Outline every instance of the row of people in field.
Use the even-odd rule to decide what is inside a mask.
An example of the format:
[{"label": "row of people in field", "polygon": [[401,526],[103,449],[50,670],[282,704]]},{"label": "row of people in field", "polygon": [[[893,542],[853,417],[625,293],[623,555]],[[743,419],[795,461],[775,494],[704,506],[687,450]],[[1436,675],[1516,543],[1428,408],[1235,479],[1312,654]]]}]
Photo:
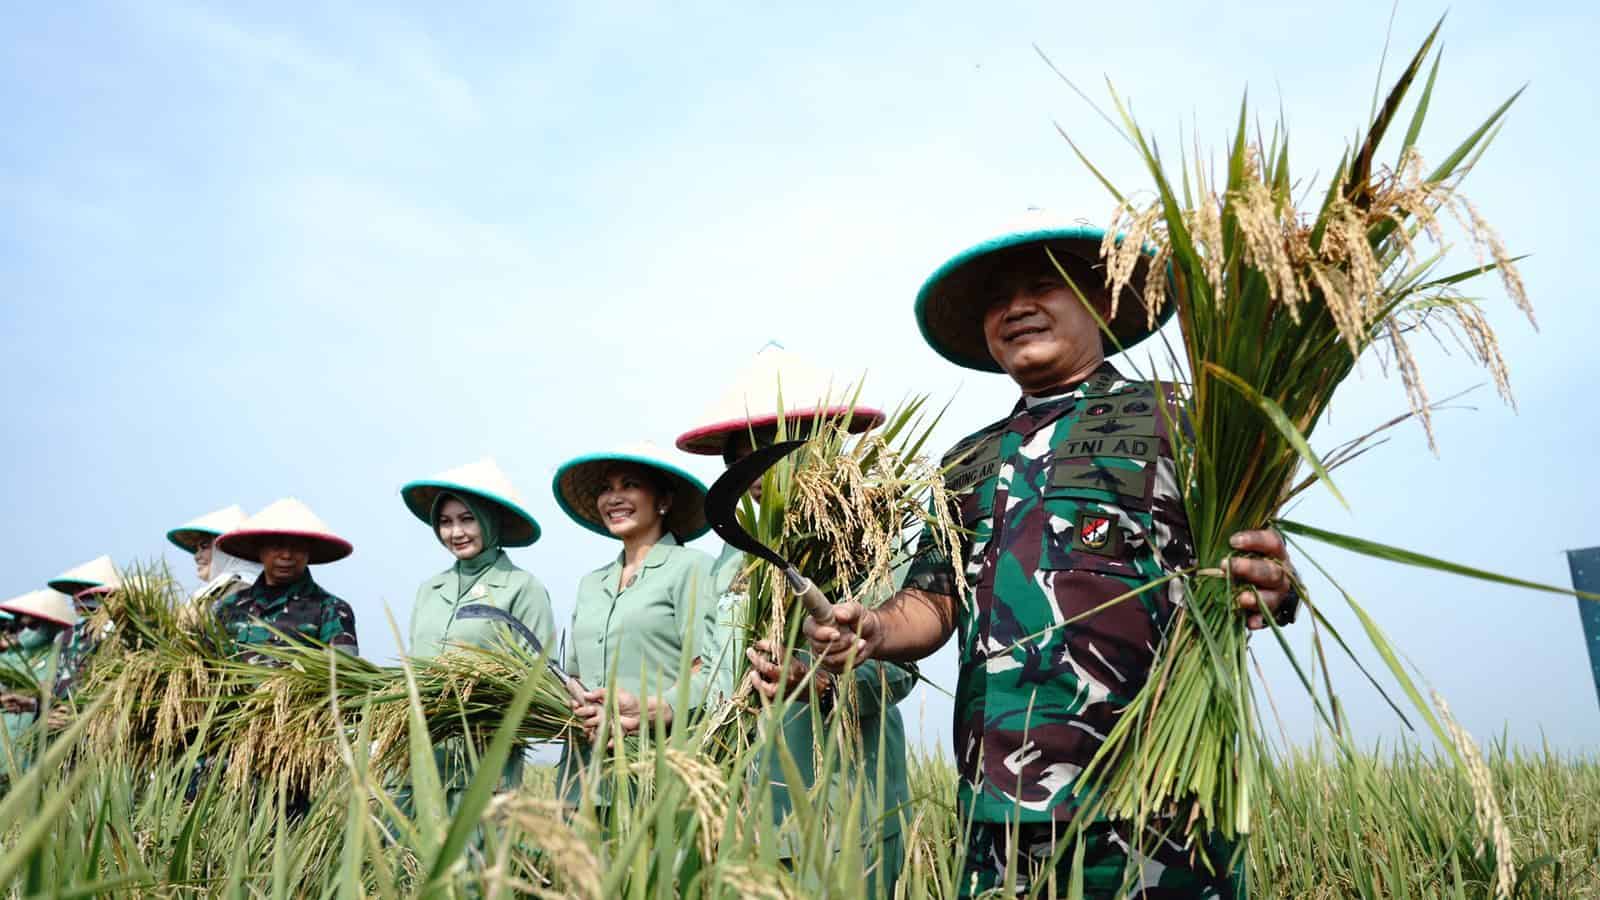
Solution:
[{"label": "row of people in field", "polygon": [[[1082,848],[1058,854],[1056,836],[1076,813],[1075,782],[1148,674],[1180,596],[1174,586],[1085,614],[1195,561],[1174,460],[1166,390],[1112,367],[1105,357],[1149,337],[1172,312],[1150,317],[1136,298],[1146,273],[1139,270],[1120,299],[1110,295],[1099,258],[1100,230],[1032,213],[952,257],[926,280],[914,303],[918,329],[936,353],[958,366],[1010,376],[1022,394],[1008,412],[955,444],[943,461],[964,535],[955,557],[930,540],[921,542],[903,588],[876,609],[841,603],[831,623],[804,622],[820,670],[796,658],[784,672],[765,646],[749,648],[752,688],[769,698],[795,688],[802,703],[826,705],[838,673],[862,680],[861,743],[878,809],[895,810],[872,840],[869,874],[890,891],[900,868],[899,831],[907,808],[903,727],[895,705],[912,686],[908,665],[959,636],[959,670],[953,731],[960,782],[955,802],[967,825],[960,891],[966,897],[1002,886],[1012,865],[1019,892],[1047,876],[1064,892],[1073,881],[1064,868],[1081,861],[1085,896],[1234,896],[1241,877],[1215,842],[1146,841],[1115,821],[1088,823]],[[718,561],[684,544],[704,531],[703,486],[656,450],[635,448],[579,458],[561,467],[554,486],[560,508],[585,527],[621,541],[621,553],[581,581],[568,634],[566,667],[590,688],[572,707],[591,735],[610,705],[624,730],[682,715],[664,689],[688,645],[700,658],[689,693],[696,703],[714,688],[720,619],[740,602],[741,555],[730,549]],[[490,633],[488,620],[457,617],[468,603],[490,603],[522,621],[546,647],[555,636],[548,594],[534,577],[513,565],[503,550],[536,541],[539,527],[493,463],[482,462],[405,486],[402,497],[454,557],[453,566],[422,584],[411,616],[411,652],[434,654],[451,641],[482,643]],[[216,614],[243,645],[272,639],[261,623],[355,652],[356,634],[349,606],[317,588],[306,566],[341,558],[350,548],[296,501],[282,501],[241,522],[203,521],[173,533],[209,576],[238,580]],[[730,389],[719,412],[677,439],[680,450],[721,455],[730,464],[773,435],[780,384],[785,399],[816,373],[782,352],[770,351]],[[1281,539],[1269,530],[1236,534],[1227,570],[1241,584],[1240,611],[1251,628],[1293,617],[1296,598]],[[794,760],[811,758],[813,716],[801,714],[783,727]],[[868,429],[881,418],[876,410],[856,406],[851,426]],[[773,778],[779,816],[788,808],[782,777]],[[787,413],[788,425],[803,429],[812,413]]]}]

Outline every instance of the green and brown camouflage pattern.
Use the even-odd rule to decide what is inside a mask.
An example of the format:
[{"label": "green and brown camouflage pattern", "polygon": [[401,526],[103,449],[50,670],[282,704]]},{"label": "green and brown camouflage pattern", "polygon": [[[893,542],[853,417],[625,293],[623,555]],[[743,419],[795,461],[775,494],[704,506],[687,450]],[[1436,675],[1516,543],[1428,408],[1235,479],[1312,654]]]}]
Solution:
[{"label": "green and brown camouflage pattern", "polygon": [[284,645],[284,634],[304,644],[331,646],[353,655],[359,654],[354,613],[349,604],[319,587],[308,574],[286,587],[273,588],[266,585],[264,576],[259,576],[251,586],[222,600],[215,609],[215,617],[232,640],[234,653],[249,662],[266,662],[267,658],[241,649],[253,645]]},{"label": "green and brown camouflage pattern", "polygon": [[[963,439],[946,457],[947,477],[967,533],[960,551],[968,588],[958,619],[960,659],[953,741],[960,775],[959,807],[977,822],[1044,822],[1069,820],[1077,804],[1073,786],[1126,705],[1143,688],[1174,605],[1173,592],[1163,585],[1066,626],[1062,623],[1160,577],[1166,568],[1188,565],[1194,553],[1177,484],[1168,432],[1172,414],[1159,408],[1157,386],[1126,379],[1107,362],[1081,385],[1048,397],[1023,397],[1010,416]],[[956,578],[950,562],[925,534],[905,586],[955,596]]]},{"label": "green and brown camouflage pattern", "polygon": [[[1233,855],[1220,845],[1208,848],[1209,852],[1191,851],[1151,831],[1135,845],[1129,840],[1127,828],[1102,821],[1091,824],[1081,835],[1082,854],[1081,877],[1084,898],[1140,898],[1144,900],[1244,900],[1246,895],[1241,860],[1230,867]],[[1026,896],[1041,880],[1050,879],[1036,897],[1068,897],[1080,839],[1077,835],[1058,841],[1060,827],[1055,823],[1036,823],[1010,826],[999,823],[973,823],[970,828],[959,893],[961,898],[1004,897],[1006,862],[1016,844],[1017,875],[1012,896]]]},{"label": "green and brown camouflage pattern", "polygon": [[68,697],[82,678],[93,654],[111,627],[107,621],[96,626],[94,622],[97,616],[82,617],[74,626],[63,630],[56,640],[59,651],[54,694],[58,698]]}]

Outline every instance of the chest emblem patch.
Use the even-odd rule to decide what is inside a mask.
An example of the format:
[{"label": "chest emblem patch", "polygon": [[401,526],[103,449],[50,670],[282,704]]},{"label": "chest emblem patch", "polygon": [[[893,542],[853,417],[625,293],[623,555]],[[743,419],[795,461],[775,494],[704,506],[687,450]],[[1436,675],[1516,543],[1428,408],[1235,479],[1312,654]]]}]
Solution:
[{"label": "chest emblem patch", "polygon": [[1076,533],[1073,545],[1075,550],[1106,556],[1120,556],[1122,540],[1122,533],[1114,517],[1104,512],[1095,510],[1084,510],[1079,513],[1076,522]]}]

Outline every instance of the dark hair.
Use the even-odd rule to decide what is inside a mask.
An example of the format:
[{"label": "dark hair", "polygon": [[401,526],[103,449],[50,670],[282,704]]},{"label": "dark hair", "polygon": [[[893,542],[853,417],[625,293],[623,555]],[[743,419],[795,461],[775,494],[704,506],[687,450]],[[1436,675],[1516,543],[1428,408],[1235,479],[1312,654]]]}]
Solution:
[{"label": "dark hair", "polygon": [[625,460],[616,460],[609,465],[603,471],[603,475],[608,478],[614,473],[620,470],[630,471],[636,473],[653,488],[658,497],[670,497],[675,495],[676,487],[672,480],[653,466]]}]

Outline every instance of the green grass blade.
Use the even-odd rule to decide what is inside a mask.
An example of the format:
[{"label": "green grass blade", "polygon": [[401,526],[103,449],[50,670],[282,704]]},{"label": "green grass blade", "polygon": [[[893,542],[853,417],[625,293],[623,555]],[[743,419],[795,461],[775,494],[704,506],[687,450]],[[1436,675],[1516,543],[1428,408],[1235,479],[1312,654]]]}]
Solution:
[{"label": "green grass blade", "polygon": [[1384,544],[1324,530],[1293,521],[1280,519],[1274,525],[1287,533],[1312,539],[1346,550],[1375,558],[1462,576],[1493,583],[1570,596],[1592,601],[1600,601],[1600,595],[1521,579],[1471,567]]},{"label": "green grass blade", "polygon": [[1331,476],[1298,429],[1279,406],[1269,398],[1262,395],[1238,376],[1209,361],[1205,366],[1206,371],[1232,388],[1258,408],[1315,473],[1339,502],[1348,510],[1349,504],[1333,482]]}]

